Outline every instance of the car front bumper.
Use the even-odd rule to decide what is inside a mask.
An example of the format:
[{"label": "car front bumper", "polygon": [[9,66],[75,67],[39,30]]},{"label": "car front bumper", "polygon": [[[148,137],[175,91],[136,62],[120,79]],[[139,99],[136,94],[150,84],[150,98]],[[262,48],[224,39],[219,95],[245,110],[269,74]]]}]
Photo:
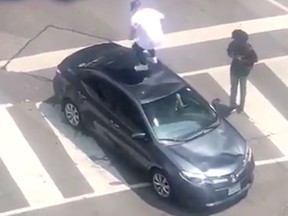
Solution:
[{"label": "car front bumper", "polygon": [[[254,171],[255,165],[253,157],[252,159],[245,167],[243,172],[237,179],[234,183],[230,182],[225,183],[221,184],[216,184],[206,183],[200,186],[196,186],[184,180],[183,179],[182,183],[177,185],[176,195],[178,199],[181,203],[185,203],[185,205],[192,207],[203,208],[208,207],[208,208],[217,206],[224,205],[238,201],[245,197],[252,185],[254,180]],[[234,193],[229,195],[229,190],[237,185],[240,186]]]}]

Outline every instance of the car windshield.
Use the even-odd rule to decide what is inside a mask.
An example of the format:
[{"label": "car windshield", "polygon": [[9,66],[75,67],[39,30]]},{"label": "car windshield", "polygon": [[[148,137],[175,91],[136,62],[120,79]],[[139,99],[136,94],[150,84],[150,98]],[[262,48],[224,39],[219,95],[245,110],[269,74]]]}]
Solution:
[{"label": "car windshield", "polygon": [[179,91],[162,99],[151,102],[143,105],[144,111],[156,135],[159,140],[184,140],[194,136],[194,134],[202,131],[208,128],[218,120],[218,116],[215,112],[204,99],[197,94],[198,93],[190,88],[184,88]]}]

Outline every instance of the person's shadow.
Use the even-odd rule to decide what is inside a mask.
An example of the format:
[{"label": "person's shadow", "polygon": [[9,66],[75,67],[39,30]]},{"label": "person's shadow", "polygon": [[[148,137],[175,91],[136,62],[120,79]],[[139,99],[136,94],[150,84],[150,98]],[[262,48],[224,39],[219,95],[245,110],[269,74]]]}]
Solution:
[{"label": "person's shadow", "polygon": [[212,100],[211,104],[215,109],[220,118],[226,118],[230,116],[233,111],[237,109],[238,106],[235,106],[231,107],[221,103],[221,100],[218,98],[216,98]]}]

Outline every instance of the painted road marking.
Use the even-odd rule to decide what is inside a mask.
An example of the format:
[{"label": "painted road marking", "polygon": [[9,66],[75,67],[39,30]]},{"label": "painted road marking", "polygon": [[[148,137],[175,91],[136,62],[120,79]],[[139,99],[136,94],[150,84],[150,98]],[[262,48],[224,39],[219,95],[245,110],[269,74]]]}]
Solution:
[{"label": "painted road marking", "polygon": [[[203,42],[216,40],[231,37],[231,32],[236,28],[241,28],[249,33],[249,34],[267,32],[277,30],[288,29],[288,15],[283,15],[281,16],[276,16],[251,20],[206,27],[182,31],[171,33],[166,35],[162,47],[159,49],[163,49],[192,44]],[[47,52],[34,55],[16,58],[9,63],[6,69],[12,72],[28,72],[50,68],[55,67],[67,56],[85,47],[80,47],[78,48],[74,48],[56,51]],[[124,46],[131,46],[131,41],[127,40],[124,40],[116,42]],[[3,60],[5,61],[0,61],[0,66],[5,64],[8,60]]]},{"label": "painted road marking", "polygon": [[[36,106],[39,110],[46,121],[60,141],[67,153],[74,162],[76,166],[80,172],[85,178],[90,185],[97,194],[110,193],[121,190],[127,190],[130,188],[124,183],[124,179],[119,179],[121,176],[116,169],[110,165],[110,161],[106,161],[107,165],[103,168],[101,163],[96,163],[91,160],[88,156],[75,145],[75,143],[82,143],[82,147],[86,149],[91,150],[90,154],[92,153],[97,154],[97,158],[103,158],[106,156],[100,148],[95,149],[96,145],[95,140],[90,137],[82,135],[75,135],[75,130],[72,129],[68,124],[64,124],[61,120],[60,109],[53,108],[51,105],[43,103],[37,103]],[[58,128],[61,128],[62,131],[65,130],[65,134],[60,132]],[[116,176],[110,173],[116,173],[117,177]]]},{"label": "painted road marking", "polygon": [[138,184],[132,185],[128,188],[118,188],[118,191],[113,192],[109,191],[111,192],[102,193],[104,194],[94,193],[86,194],[70,198],[63,199],[62,201],[56,202],[52,204],[48,205],[43,205],[33,206],[22,208],[17,209],[9,211],[2,213],[0,213],[0,216],[11,216],[29,212],[32,211],[39,210],[45,208],[53,207],[61,205],[75,202],[83,200],[97,197],[110,194],[112,193],[125,191],[130,189],[134,189],[147,187],[151,185],[148,183],[140,183]]},{"label": "painted road marking", "polygon": [[284,82],[288,89],[288,75],[287,77],[288,69],[288,56],[284,58],[281,58],[277,59],[277,58],[272,61],[267,61],[265,62],[266,66],[268,66],[275,75],[283,82]]},{"label": "painted road marking", "polygon": [[283,157],[272,159],[257,161],[255,161],[255,165],[258,166],[270,165],[272,164],[281,163],[288,162],[288,157],[284,156],[286,157]]},{"label": "painted road marking", "polygon": [[[245,113],[247,113],[253,123],[266,135],[273,134],[277,134],[288,130],[288,123],[281,113],[277,110],[253,84],[249,81],[247,81],[247,93],[245,105]],[[216,71],[210,74],[221,86],[230,96],[230,73],[227,71]]]},{"label": "painted road marking", "polygon": [[0,108],[8,108],[14,106],[12,103],[9,103],[5,104],[0,104]]},{"label": "painted road marking", "polygon": [[[95,198],[101,196],[110,194],[112,194],[108,192],[106,193],[101,194],[97,193],[94,193],[86,194],[70,198],[67,198],[49,205],[43,205],[33,206],[22,208],[17,209],[1,213],[0,212],[0,216],[11,216],[25,213],[46,208],[58,206],[79,201],[91,198]],[[270,160],[255,161],[255,163],[256,167],[260,166],[269,165],[286,162],[288,162],[288,157],[280,157],[282,158],[268,159]],[[149,183],[140,183],[138,184],[132,185],[128,188],[131,189],[143,188],[151,186],[151,184]],[[123,189],[118,191],[117,192],[127,191],[126,190],[128,189]]]},{"label": "painted road marking", "polygon": [[[285,65],[283,64],[288,63],[288,55],[284,56],[270,58],[259,60],[255,65],[263,63],[268,64],[266,65],[273,68],[271,68],[275,74],[278,74],[278,70],[279,68],[282,70],[280,70],[283,77],[285,76],[287,80],[288,78],[288,77],[284,75],[286,74],[288,74],[283,71]],[[216,71],[224,71],[228,72],[230,67],[230,65],[225,65],[223,66],[222,66],[210,68],[200,70],[183,72],[184,73],[179,73],[178,75],[184,78],[185,77],[187,77],[199,74],[208,73],[213,73]],[[283,74],[284,72],[285,74]]]},{"label": "painted road marking", "polygon": [[285,6],[277,1],[273,0],[265,0],[267,1],[279,8],[287,12],[288,14],[288,7]]},{"label": "painted road marking", "polygon": [[9,113],[6,108],[0,108],[0,129],[1,133],[0,140],[0,156],[3,162],[9,171],[14,180],[17,184],[22,192],[30,205],[35,205],[48,204],[59,201],[63,199],[62,195],[47,172],[26,140]]}]

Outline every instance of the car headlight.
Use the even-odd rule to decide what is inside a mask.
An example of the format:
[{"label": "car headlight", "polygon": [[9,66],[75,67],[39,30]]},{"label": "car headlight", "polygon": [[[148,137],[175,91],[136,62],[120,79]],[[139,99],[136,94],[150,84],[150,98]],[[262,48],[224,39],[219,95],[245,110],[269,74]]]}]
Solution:
[{"label": "car headlight", "polygon": [[245,164],[246,164],[251,161],[252,157],[252,149],[249,147],[246,148],[245,156],[243,162]]},{"label": "car headlight", "polygon": [[206,176],[205,175],[201,173],[197,173],[191,172],[182,171],[181,173],[180,171],[180,176],[185,180],[190,183],[194,184],[201,185],[205,183]]}]

